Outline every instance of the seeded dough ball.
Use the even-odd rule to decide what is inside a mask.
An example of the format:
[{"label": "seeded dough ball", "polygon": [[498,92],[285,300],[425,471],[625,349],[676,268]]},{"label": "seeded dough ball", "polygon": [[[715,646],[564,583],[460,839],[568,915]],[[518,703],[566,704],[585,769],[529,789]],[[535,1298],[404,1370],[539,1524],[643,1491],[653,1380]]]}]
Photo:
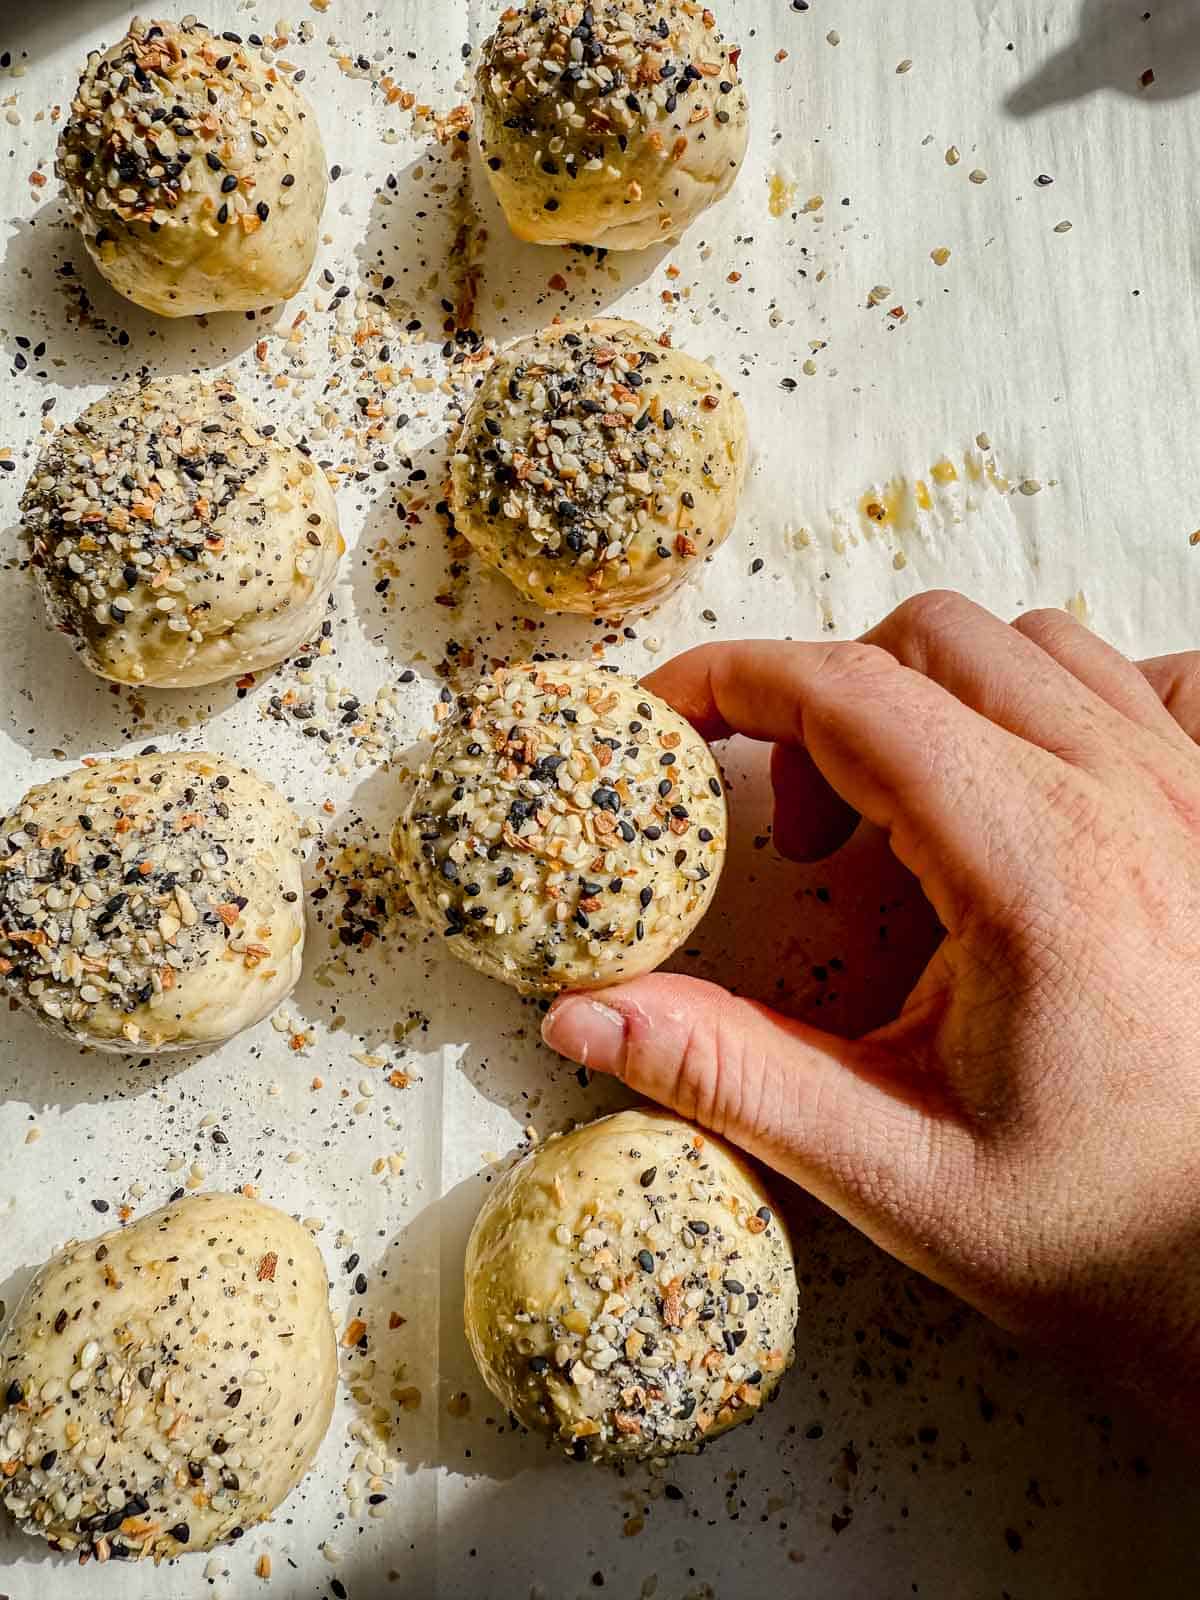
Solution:
[{"label": "seeded dough ball", "polygon": [[279,793],[254,774],[213,755],[174,753],[102,761],[36,786],[0,825],[0,992],[5,991],[57,1034],[97,1049],[142,1054],[216,1044],[259,1022],[284,1000],[300,977],[305,933],[299,831],[295,816]]},{"label": "seeded dough ball", "polygon": [[738,70],[740,51],[726,44],[709,10],[687,0],[600,0],[585,6],[574,0],[533,0],[505,12],[484,48],[475,86],[482,151],[493,188],[516,236],[541,244],[588,244],[615,250],[637,250],[674,238],[732,186],[744,158],[748,136],[748,101]]},{"label": "seeded dough ball", "polygon": [[614,1461],[687,1453],[758,1412],[792,1362],[798,1286],[788,1237],[756,1175],[727,1145],[668,1113],[641,1108],[604,1118],[539,1145],[494,1185],[476,1221],[467,1249],[465,1312],[467,1339],[489,1389],[527,1427],[550,1432],[576,1459]]},{"label": "seeded dough ball", "polygon": [[635,322],[599,319],[561,324],[519,341],[500,355],[482,383],[466,417],[452,467],[452,507],[457,525],[487,563],[502,572],[523,595],[550,611],[618,615],[659,602],[723,543],[734,524],[747,461],[746,419],[740,401],[710,366],[666,346]]},{"label": "seeded dough ball", "polygon": [[205,1550],[268,1518],[306,1474],[329,1424],[336,1389],[337,1365],[324,1264],[308,1233],[284,1213],[239,1195],[210,1193],[183,1199],[127,1226],[65,1249],[40,1269],[15,1311],[0,1342],[0,1434],[6,1455],[0,1498],[26,1531],[44,1538],[56,1549],[100,1558],[173,1557],[187,1550]]},{"label": "seeded dough ball", "polygon": [[171,377],[116,387],[47,440],[24,494],[21,507],[37,574],[52,622],[77,641],[85,665],[101,676],[124,683],[165,688],[202,685],[272,666],[318,631],[343,548],[335,501],[323,472],[301,452],[258,422],[227,381]]},{"label": "seeded dough ball", "polygon": [[726,843],[726,809],[720,772],[712,753],[690,724],[632,680],[591,664],[552,661],[501,669],[453,703],[392,843],[416,909],[463,961],[529,995],[601,987],[638,976],[659,966],[684,942],[707,908],[720,875]]},{"label": "seeded dough ball", "polygon": [[313,109],[276,66],[269,66],[234,34],[217,36],[192,18],[178,24],[134,19],[126,36],[106,51],[91,51],[59,142],[56,165],[88,251],[100,272],[119,294],[166,318],[262,308],[296,294],[312,266],[326,190],[325,157]]}]

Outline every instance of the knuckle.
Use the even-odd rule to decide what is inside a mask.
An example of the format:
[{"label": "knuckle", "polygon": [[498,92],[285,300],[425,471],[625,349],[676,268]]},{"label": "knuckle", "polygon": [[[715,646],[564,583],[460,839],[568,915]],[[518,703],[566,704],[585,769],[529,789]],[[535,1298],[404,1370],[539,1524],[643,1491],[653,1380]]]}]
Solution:
[{"label": "knuckle", "polygon": [[876,678],[885,673],[895,672],[897,665],[895,658],[881,646],[859,641],[850,641],[834,646],[825,660],[824,669],[844,676],[858,678]]},{"label": "knuckle", "polygon": [[701,1009],[690,1018],[686,1034],[674,1060],[668,1092],[669,1101],[682,1115],[707,1127],[719,1129],[717,1125],[727,1113],[723,1104],[727,1097],[731,1074],[724,1070],[722,1034],[706,1011]]},{"label": "knuckle", "polygon": [[902,633],[923,637],[939,631],[974,611],[973,603],[956,591],[941,589],[932,589],[913,596],[903,602],[891,615],[890,623]]},{"label": "knuckle", "polygon": [[1016,618],[1012,625],[1016,631],[1033,640],[1060,638],[1077,626],[1065,610],[1047,607],[1029,611]]}]

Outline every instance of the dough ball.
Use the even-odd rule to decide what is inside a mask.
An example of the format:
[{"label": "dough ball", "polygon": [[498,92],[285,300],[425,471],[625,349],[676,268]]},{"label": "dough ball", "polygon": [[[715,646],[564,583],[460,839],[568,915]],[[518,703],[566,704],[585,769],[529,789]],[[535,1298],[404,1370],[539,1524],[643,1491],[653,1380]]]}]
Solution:
[{"label": "dough ball", "polygon": [[593,664],[550,661],[501,669],[453,703],[405,815],[394,832],[393,847],[417,910],[467,963],[529,995],[600,987],[633,978],[661,965],[687,938],[708,907],[720,875],[726,843],[726,809],[720,771],[709,747],[683,718],[632,680]]},{"label": "dough ball", "polygon": [[521,340],[502,353],[483,380],[466,417],[452,467],[452,507],[457,525],[488,564],[502,572],[528,598],[550,611],[594,613],[615,617],[659,601],[722,544],[734,524],[747,461],[746,420],[740,401],[710,366],[661,344],[651,332],[629,321],[599,319],[561,324]]},{"label": "dough ball", "polygon": [[77,640],[86,666],[103,677],[135,685],[170,688],[202,685],[274,665],[318,631],[343,547],[333,495],[322,471],[295,447],[264,430],[226,380],[174,377],[119,386],[46,441],[22,499],[22,511],[38,576],[53,623]]},{"label": "dough ball", "polygon": [[0,825],[0,988],[61,1036],[95,1048],[140,1054],[216,1044],[259,1022],[284,1000],[300,977],[305,930],[298,821],[278,791],[252,773],[212,755],[173,753],[98,762],[35,787]]},{"label": "dough ball", "polygon": [[599,1120],[541,1144],[494,1185],[476,1222],[467,1248],[465,1313],[468,1342],[491,1392],[528,1427],[551,1432],[575,1458],[612,1461],[687,1453],[758,1412],[792,1362],[798,1291],[788,1235],[757,1177],[729,1146],[668,1113],[639,1108]]},{"label": "dough ball", "polygon": [[267,1519],[307,1473],[329,1423],[336,1389],[337,1361],[324,1264],[308,1233],[284,1213],[240,1195],[209,1193],[180,1200],[125,1227],[64,1249],[41,1268],[14,1312],[0,1343],[0,1433],[6,1456],[0,1499],[26,1531],[81,1557],[161,1558],[209,1548]]},{"label": "dough ball", "polygon": [[685,0],[599,0],[585,7],[573,0],[532,0],[506,11],[484,48],[475,86],[482,153],[492,185],[516,236],[542,244],[588,244],[616,250],[635,250],[678,237],[691,222],[730,189],[742,164],[748,140],[748,101],[738,68],[740,51],[725,42],[709,9]]},{"label": "dough ball", "polygon": [[327,182],[325,157],[313,109],[282,73],[232,34],[217,36],[192,18],[180,23],[134,19],[126,36],[106,51],[91,51],[59,141],[56,165],[91,259],[113,288],[142,307],[166,317],[257,309],[285,300],[300,289],[313,263]]}]

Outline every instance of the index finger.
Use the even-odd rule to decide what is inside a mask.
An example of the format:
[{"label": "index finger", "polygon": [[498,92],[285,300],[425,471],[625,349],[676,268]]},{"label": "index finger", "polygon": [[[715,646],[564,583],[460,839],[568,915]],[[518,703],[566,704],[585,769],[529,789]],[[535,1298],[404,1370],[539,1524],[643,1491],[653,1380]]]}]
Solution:
[{"label": "index finger", "polygon": [[1038,869],[1029,848],[1035,838],[1033,801],[1050,786],[1052,757],[969,708],[941,686],[874,645],[747,641],[698,647],[668,663],[646,680],[647,687],[674,706],[710,741],[736,734],[806,749],[823,778],[857,812],[889,832],[895,854],[920,880],[946,928],[959,928],[966,906],[984,893],[993,906],[1027,889]]}]

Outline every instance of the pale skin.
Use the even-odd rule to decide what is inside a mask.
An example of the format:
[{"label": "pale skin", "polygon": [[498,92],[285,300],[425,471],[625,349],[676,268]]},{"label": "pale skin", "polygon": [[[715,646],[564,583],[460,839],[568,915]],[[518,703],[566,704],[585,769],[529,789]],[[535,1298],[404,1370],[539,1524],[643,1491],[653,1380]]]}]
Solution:
[{"label": "pale skin", "polygon": [[646,682],[714,741],[736,732],[771,744],[778,849],[797,860],[827,857],[866,819],[917,881],[946,933],[895,1021],[856,1040],[834,1037],[695,979],[659,973],[607,991],[559,998],[543,1023],[548,1045],[725,1136],[819,1197],[891,1253],[951,1289],[1006,1328],[1069,1354],[1138,1392],[1157,1413],[1189,1428],[1200,1420],[1200,747],[1200,653],[1133,663],[1062,611],[1028,612],[1010,626],[957,594],[931,593],[907,602],[858,643],[729,643],[703,647],[671,661]]}]

